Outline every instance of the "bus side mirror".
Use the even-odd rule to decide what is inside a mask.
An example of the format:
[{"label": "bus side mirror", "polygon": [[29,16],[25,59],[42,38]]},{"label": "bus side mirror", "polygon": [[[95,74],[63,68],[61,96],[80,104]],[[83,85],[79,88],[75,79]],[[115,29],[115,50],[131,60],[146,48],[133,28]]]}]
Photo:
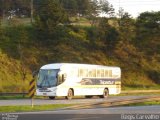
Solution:
[{"label": "bus side mirror", "polygon": [[38,74],[39,71],[37,70],[32,72],[32,77],[35,78]]}]

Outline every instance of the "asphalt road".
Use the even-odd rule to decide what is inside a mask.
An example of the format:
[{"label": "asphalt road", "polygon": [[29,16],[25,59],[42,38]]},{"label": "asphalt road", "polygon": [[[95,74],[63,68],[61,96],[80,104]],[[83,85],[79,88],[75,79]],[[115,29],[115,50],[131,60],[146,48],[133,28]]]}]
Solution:
[{"label": "asphalt road", "polygon": [[[51,100],[47,98],[41,99],[34,99],[33,103],[35,104],[33,105],[38,105],[53,104],[77,104],[86,103],[101,102],[110,101],[117,100],[132,99],[144,97],[145,96],[109,96],[107,99],[95,98],[88,99],[84,98],[75,98],[71,100],[67,100],[62,98],[60,99]],[[17,100],[0,100],[0,106],[8,106],[23,105],[29,105],[31,104],[31,100],[29,99],[19,99]]]},{"label": "asphalt road", "polygon": [[[1,114],[1,118],[7,118],[8,116],[14,118],[18,118],[15,120],[160,120],[160,106],[137,106],[135,107],[122,107],[104,108],[87,109],[73,110],[64,110],[50,111],[32,112],[28,112],[5,114]],[[1,120],[6,120],[4,119],[3,119]]]}]

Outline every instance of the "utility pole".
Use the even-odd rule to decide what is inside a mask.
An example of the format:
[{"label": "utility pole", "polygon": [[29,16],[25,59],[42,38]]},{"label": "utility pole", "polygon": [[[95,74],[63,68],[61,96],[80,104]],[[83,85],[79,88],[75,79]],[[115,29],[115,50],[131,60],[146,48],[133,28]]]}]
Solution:
[{"label": "utility pole", "polygon": [[30,12],[31,16],[31,19],[30,20],[32,25],[33,21],[33,0],[31,0],[30,2],[31,14]]}]

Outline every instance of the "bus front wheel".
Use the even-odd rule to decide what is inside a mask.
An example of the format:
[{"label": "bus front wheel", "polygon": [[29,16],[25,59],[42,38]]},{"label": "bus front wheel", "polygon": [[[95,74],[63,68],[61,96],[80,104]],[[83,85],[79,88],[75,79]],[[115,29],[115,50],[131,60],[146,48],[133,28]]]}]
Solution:
[{"label": "bus front wheel", "polygon": [[49,96],[49,99],[53,99],[51,100],[55,99],[55,96]]},{"label": "bus front wheel", "polygon": [[85,98],[92,98],[94,96],[85,96]]},{"label": "bus front wheel", "polygon": [[100,98],[107,98],[109,94],[109,92],[107,88],[105,88],[103,92],[103,95],[100,96]]},{"label": "bus front wheel", "polygon": [[73,91],[74,90],[70,89],[69,88],[68,93],[66,97],[66,99],[71,100],[73,97]]}]

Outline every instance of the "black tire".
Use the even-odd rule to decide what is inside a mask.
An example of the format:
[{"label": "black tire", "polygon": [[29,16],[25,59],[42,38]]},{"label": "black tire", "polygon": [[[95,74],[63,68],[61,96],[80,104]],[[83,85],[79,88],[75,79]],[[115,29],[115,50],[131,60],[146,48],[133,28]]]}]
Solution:
[{"label": "black tire", "polygon": [[109,94],[109,93],[108,89],[104,89],[103,94],[104,95],[100,95],[100,98],[108,98]]},{"label": "black tire", "polygon": [[69,88],[68,93],[66,97],[66,99],[71,100],[72,99],[74,94],[73,95],[73,91],[74,90],[70,89]]},{"label": "black tire", "polygon": [[92,98],[94,96],[85,96],[85,98]]},{"label": "black tire", "polygon": [[55,99],[55,96],[49,96],[49,99],[53,99],[51,100]]}]

